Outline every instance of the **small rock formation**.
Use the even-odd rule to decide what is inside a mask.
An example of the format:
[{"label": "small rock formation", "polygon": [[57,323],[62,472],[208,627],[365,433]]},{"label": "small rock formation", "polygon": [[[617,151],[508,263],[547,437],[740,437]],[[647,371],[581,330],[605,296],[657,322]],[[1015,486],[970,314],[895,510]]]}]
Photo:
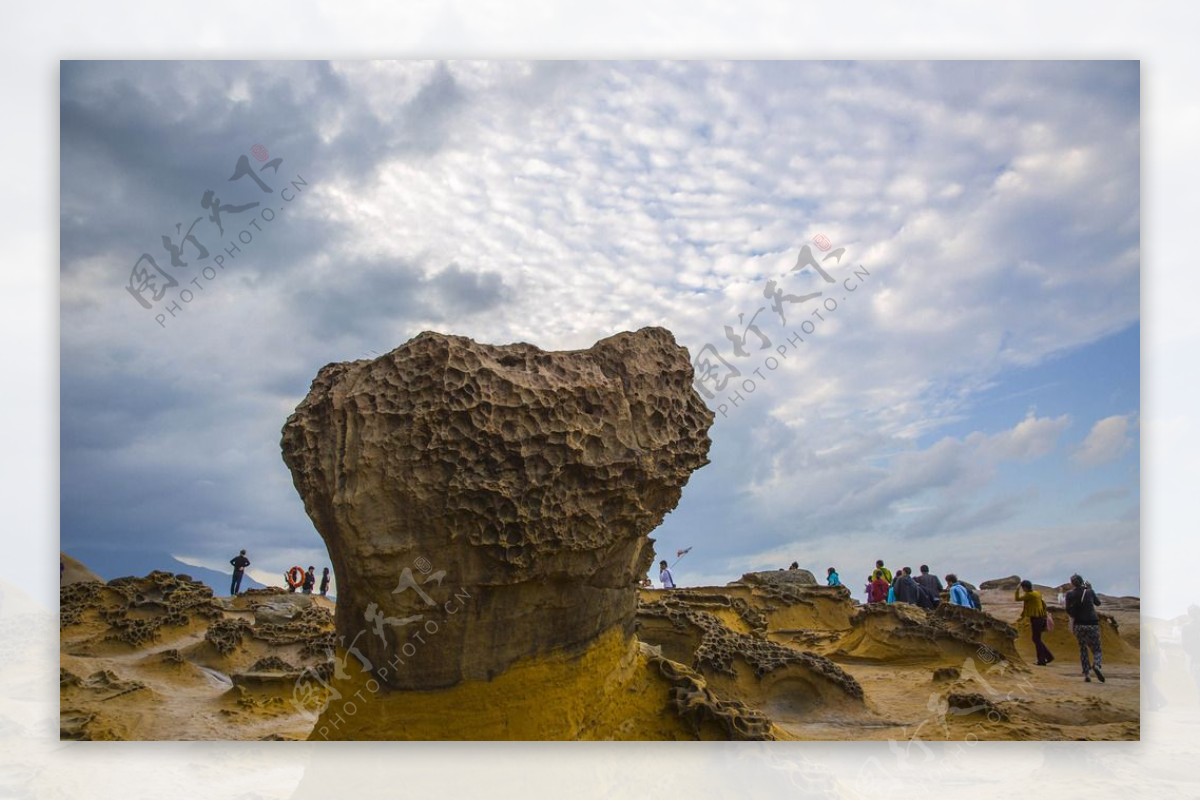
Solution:
[{"label": "small rock formation", "polygon": [[181,627],[189,625],[193,620],[210,621],[220,617],[222,611],[214,602],[212,589],[185,576],[157,570],[142,578],[128,577],[115,579],[107,583],[91,580],[82,580],[60,585],[60,627],[81,623],[90,610],[108,627],[105,640],[124,643],[134,649],[157,639],[159,628],[164,626]]},{"label": "small rock formation", "polygon": [[657,669],[671,685],[671,698],[676,714],[690,725],[697,739],[762,740],[776,740],[773,724],[765,715],[748,707],[740,701],[726,701],[714,694],[702,676],[677,662],[664,658],[658,650],[641,642],[639,648],[652,667]]},{"label": "small rock formation", "polygon": [[693,607],[685,597],[673,595],[640,605],[638,612],[640,639],[661,648],[670,659],[690,666],[704,676],[724,696],[765,704],[773,702],[770,686],[786,682],[790,699],[811,706],[826,700],[863,700],[863,691],[858,682],[838,666],[823,656],[769,640],[760,635],[738,632],[725,625],[716,615]]},{"label": "small rock formation", "polygon": [[774,587],[809,586],[818,584],[812,572],[805,569],[779,569],[781,570],[753,572],[745,574],[736,582],[730,584],[763,585]]},{"label": "small rock formation", "polygon": [[[557,665],[563,668],[599,647],[600,640],[621,665],[636,655],[632,635],[638,583],[654,558],[649,534],[676,504],[691,472],[706,464],[712,415],[693,388],[693,370],[687,353],[664,328],[647,328],[603,339],[587,350],[549,353],[526,343],[493,347],[462,337],[426,332],[380,358],[325,366],[283,429],[282,452],[307,512],[326,543],[339,581],[337,629],[344,646],[357,648],[363,670],[392,690],[428,690],[493,680],[520,665]],[[376,737],[439,736],[438,732],[415,733],[410,731],[373,731]],[[604,638],[614,630],[621,636],[615,647]]]},{"label": "small rock formation", "polygon": [[955,667],[942,667],[933,669],[932,682],[938,682],[955,681],[961,678],[961,672],[959,668]]},{"label": "small rock formation", "polygon": [[1009,720],[1009,714],[1004,708],[978,692],[959,691],[948,693],[946,700],[950,714],[961,716],[975,714],[982,714],[997,722]]},{"label": "small rock formation", "polygon": [[980,583],[978,589],[981,590],[1006,590],[1013,591],[1019,586],[1021,579],[1016,574],[1009,577],[987,580]]},{"label": "small rock formation", "polygon": [[839,657],[878,662],[943,662],[948,666],[982,654],[989,661],[1002,659],[1020,661],[1015,645],[1016,628],[982,611],[944,604],[930,612],[908,604],[870,604],[860,608],[851,620],[852,628],[842,637],[833,653]]}]

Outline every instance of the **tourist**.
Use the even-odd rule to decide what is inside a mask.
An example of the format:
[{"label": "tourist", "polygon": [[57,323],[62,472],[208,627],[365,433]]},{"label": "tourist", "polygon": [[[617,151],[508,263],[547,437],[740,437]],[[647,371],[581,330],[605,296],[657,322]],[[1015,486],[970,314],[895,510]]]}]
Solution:
[{"label": "tourist", "polygon": [[[1072,621],[1074,634],[1079,644],[1081,666],[1085,682],[1091,682],[1089,672],[1094,672],[1101,683],[1106,681],[1101,669],[1102,657],[1099,618],[1095,607],[1101,604],[1089,583],[1085,582],[1081,576],[1074,574],[1070,580],[1072,588],[1065,596],[1066,610]],[[1093,656],[1089,665],[1089,649]]]},{"label": "tourist", "polygon": [[798,570],[799,566],[797,561],[793,561],[789,567],[789,570]]},{"label": "tourist", "polygon": [[315,566],[309,566],[303,581],[302,593],[311,595],[316,583],[315,572]]},{"label": "tourist", "polygon": [[1055,658],[1046,645],[1042,642],[1042,635],[1047,629],[1047,623],[1048,611],[1040,592],[1033,589],[1032,583],[1028,580],[1022,580],[1015,592],[1015,600],[1024,602],[1023,609],[1020,617],[1029,619],[1033,643],[1035,648],[1037,659],[1036,664],[1041,666],[1048,665]]},{"label": "tourist", "polygon": [[882,570],[876,570],[868,586],[868,603],[881,603],[886,602],[889,588],[889,584],[884,578]]},{"label": "tourist", "polygon": [[322,577],[320,583],[320,587],[319,591],[321,596],[326,596],[330,585],[330,570],[326,566],[323,570]]},{"label": "tourist", "polygon": [[231,587],[231,596],[235,596],[239,593],[241,584],[245,569],[251,564],[249,559],[246,556],[246,550],[242,549],[239,554],[229,561],[233,568]]},{"label": "tourist", "polygon": [[896,579],[893,584],[894,596],[897,602],[920,605],[924,592],[911,576],[911,568],[906,567],[896,574]]},{"label": "tourist", "polygon": [[827,586],[841,586],[840,578],[834,567],[829,567],[827,571]]},{"label": "tourist", "polygon": [[940,598],[943,588],[942,584],[938,576],[930,573],[928,565],[923,564],[919,566],[920,575],[914,577],[914,581],[926,591],[934,606],[936,606]]},{"label": "tourist", "polygon": [[893,579],[893,574],[884,564],[884,560],[878,559],[876,562],[876,571],[882,572],[884,579],[890,584]]},{"label": "tourist", "polygon": [[660,569],[660,581],[664,589],[674,589],[676,586],[674,582],[673,577],[666,561],[662,560],[659,565]]},{"label": "tourist", "polygon": [[955,574],[951,573],[946,575],[946,583],[949,588],[949,605],[963,606],[969,608],[974,608],[969,591],[966,586],[960,582]]}]

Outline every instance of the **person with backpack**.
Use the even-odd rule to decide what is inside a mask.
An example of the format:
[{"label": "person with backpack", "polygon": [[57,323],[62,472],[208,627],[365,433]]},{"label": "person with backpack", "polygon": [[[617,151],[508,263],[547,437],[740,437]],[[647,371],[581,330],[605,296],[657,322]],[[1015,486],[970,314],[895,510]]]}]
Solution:
[{"label": "person with backpack", "polygon": [[[1102,683],[1106,681],[1101,669],[1102,655],[1099,617],[1095,607],[1101,604],[1090,584],[1079,575],[1071,575],[1070,582],[1072,588],[1066,595],[1065,600],[1066,610],[1072,621],[1074,633],[1079,644],[1080,658],[1084,681],[1091,682],[1090,673],[1094,672],[1097,678]],[[1093,658],[1089,662],[1089,649]]]},{"label": "person with backpack", "polygon": [[674,589],[676,586],[667,562],[663,559],[660,563],[660,579],[663,589]]},{"label": "person with backpack", "polygon": [[1042,642],[1042,635],[1047,629],[1048,611],[1040,592],[1033,589],[1032,583],[1028,580],[1022,580],[1015,592],[1015,600],[1023,602],[1023,609],[1020,618],[1029,619],[1032,639],[1037,657],[1036,665],[1043,666],[1050,664],[1055,658],[1046,645]]},{"label": "person with backpack", "polygon": [[975,608],[971,598],[970,592],[966,586],[960,582],[956,574],[951,573],[946,575],[946,583],[949,588],[949,603],[952,605],[963,606],[969,608]]},{"label": "person with backpack", "polygon": [[242,548],[239,555],[230,560],[233,570],[230,595],[234,596],[238,595],[244,574],[245,568],[251,564],[249,559],[246,556],[246,550]]},{"label": "person with backpack", "polygon": [[309,566],[303,580],[302,590],[303,594],[312,594],[314,588],[316,583],[315,572],[315,566]]}]

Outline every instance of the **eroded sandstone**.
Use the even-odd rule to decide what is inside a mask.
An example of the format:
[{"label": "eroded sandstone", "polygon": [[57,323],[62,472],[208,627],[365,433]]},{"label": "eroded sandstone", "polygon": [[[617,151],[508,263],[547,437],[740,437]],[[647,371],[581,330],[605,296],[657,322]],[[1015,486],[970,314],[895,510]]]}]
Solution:
[{"label": "eroded sandstone", "polygon": [[[338,580],[337,631],[373,664],[393,664],[383,681],[398,690],[449,687],[465,679],[488,680],[523,657],[558,649],[580,652],[615,625],[630,630],[637,600],[634,584],[648,571],[653,554],[648,534],[676,504],[691,472],[706,464],[712,415],[693,389],[690,358],[665,329],[647,328],[606,338],[585,351],[547,352],[528,344],[490,346],[462,337],[426,332],[380,358],[324,366],[283,430],[282,452],[307,511],[327,545]],[[412,637],[430,638],[436,627],[436,646],[424,647]]]}]

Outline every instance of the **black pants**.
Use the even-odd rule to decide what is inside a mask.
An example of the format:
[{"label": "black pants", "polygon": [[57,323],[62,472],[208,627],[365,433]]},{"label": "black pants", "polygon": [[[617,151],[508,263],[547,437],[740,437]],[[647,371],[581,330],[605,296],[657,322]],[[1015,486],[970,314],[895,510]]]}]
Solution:
[{"label": "black pants", "polygon": [[233,574],[230,595],[237,595],[240,589],[240,585],[243,577],[243,571],[235,570]]},{"label": "black pants", "polygon": [[1040,663],[1045,663],[1054,659],[1053,655],[1048,648],[1042,641],[1042,636],[1046,629],[1046,617],[1034,617],[1030,619],[1032,636],[1033,641],[1037,655],[1037,661]]}]

